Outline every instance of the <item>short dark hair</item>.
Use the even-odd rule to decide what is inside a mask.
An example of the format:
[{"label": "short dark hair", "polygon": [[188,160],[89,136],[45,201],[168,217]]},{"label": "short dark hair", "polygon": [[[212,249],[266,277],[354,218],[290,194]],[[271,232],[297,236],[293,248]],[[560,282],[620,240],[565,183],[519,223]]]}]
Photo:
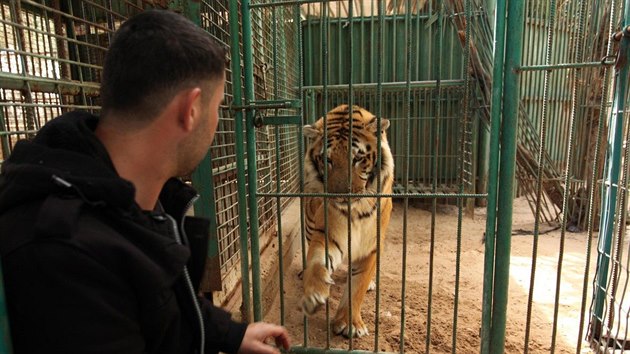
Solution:
[{"label": "short dark hair", "polygon": [[115,34],[107,52],[104,64],[101,89],[102,117],[112,113],[131,115],[135,121],[147,121],[161,112],[165,106],[180,90],[200,84],[204,80],[213,80],[221,78],[225,70],[226,62],[226,50],[205,31],[181,15],[167,10],[148,10],[132,17],[122,24]]}]

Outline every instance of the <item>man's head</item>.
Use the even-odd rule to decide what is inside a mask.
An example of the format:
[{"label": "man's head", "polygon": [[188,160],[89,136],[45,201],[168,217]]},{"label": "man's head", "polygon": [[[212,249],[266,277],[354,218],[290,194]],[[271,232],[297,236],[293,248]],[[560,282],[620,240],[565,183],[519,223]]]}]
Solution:
[{"label": "man's head", "polygon": [[219,82],[224,78],[226,51],[203,30],[182,16],[169,11],[151,10],[136,15],[125,22],[114,35],[105,59],[101,90],[102,108],[101,116],[108,120],[110,116],[123,117],[127,120],[134,120],[136,125],[149,121],[160,113],[176,94],[185,89],[199,86],[207,82]]},{"label": "man's head", "polygon": [[212,141],[218,122],[218,109],[223,98],[225,78],[226,51],[203,30],[180,15],[167,11],[151,10],[139,14],[126,21],[115,34],[105,59],[104,70],[101,89],[102,107],[100,127],[109,126],[113,134],[130,133],[139,138],[142,131],[144,141],[151,145],[168,167],[168,173],[172,176],[182,176],[191,172],[205,155]]}]

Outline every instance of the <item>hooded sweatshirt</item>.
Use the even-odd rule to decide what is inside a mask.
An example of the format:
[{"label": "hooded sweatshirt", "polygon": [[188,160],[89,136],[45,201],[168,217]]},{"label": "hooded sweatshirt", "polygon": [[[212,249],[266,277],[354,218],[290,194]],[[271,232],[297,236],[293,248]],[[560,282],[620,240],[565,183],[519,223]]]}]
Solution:
[{"label": "hooded sweatshirt", "polygon": [[207,300],[196,295],[204,266],[209,222],[204,219],[184,216],[197,197],[195,190],[176,179],[168,180],[160,194],[158,211],[143,211],[135,202],[135,189],[132,183],[119,177],[106,150],[93,133],[99,118],[87,113],[73,111],[48,122],[31,141],[18,141],[11,155],[2,165],[0,176],[0,252],[11,335],[15,353],[200,353],[209,353],[238,351],[247,325],[231,320],[230,314],[214,306]]}]

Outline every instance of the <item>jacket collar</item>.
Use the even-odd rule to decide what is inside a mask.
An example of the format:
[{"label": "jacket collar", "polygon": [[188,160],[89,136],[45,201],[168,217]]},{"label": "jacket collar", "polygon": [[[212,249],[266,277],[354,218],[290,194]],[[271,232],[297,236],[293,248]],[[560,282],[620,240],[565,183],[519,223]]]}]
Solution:
[{"label": "jacket collar", "polygon": [[[132,183],[120,177],[116,171],[106,149],[94,133],[99,118],[87,112],[74,111],[63,115],[48,122],[31,141],[24,140],[17,143],[10,157],[4,162],[0,171],[0,213],[14,206],[33,200],[41,199],[50,194],[77,195],[89,204],[107,206],[128,212],[139,211],[139,207],[135,202],[135,189]],[[160,195],[160,200],[166,212],[178,220],[181,220],[197,194],[193,188],[173,177],[166,183]]]}]

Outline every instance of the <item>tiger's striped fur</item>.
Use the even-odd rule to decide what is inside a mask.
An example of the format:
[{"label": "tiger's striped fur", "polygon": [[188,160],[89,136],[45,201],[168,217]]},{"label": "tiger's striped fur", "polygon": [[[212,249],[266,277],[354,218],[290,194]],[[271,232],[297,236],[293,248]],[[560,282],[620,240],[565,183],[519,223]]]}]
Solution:
[{"label": "tiger's striped fur", "polygon": [[[313,315],[329,296],[329,288],[333,283],[331,275],[346,258],[348,251],[348,216],[351,222],[352,306],[352,332],[349,327],[348,312],[348,289],[347,286],[333,321],[333,332],[349,337],[367,335],[368,331],[361,317],[361,307],[364,296],[375,273],[377,247],[377,222],[380,222],[380,237],[382,246],[392,209],[392,198],[380,198],[380,220],[377,220],[377,197],[354,197],[350,199],[350,213],[348,209],[348,198],[340,197],[329,198],[326,207],[322,197],[305,198],[306,237],[309,243],[306,268],[303,273],[304,293],[301,302],[303,313]],[[354,106],[350,114],[348,105],[340,105],[312,125],[303,126],[303,134],[311,139],[305,158],[305,193],[321,193],[325,191],[324,184],[325,164],[328,164],[326,184],[328,193],[342,193],[373,194],[378,193],[378,178],[380,178],[381,193],[392,194],[394,171],[394,161],[385,132],[390,122],[383,118],[379,129],[377,119],[373,114],[358,106]],[[379,174],[377,161],[378,137],[379,130],[381,139],[381,166]],[[324,118],[327,126],[327,148],[324,150]],[[327,213],[328,229],[325,230],[324,214]],[[326,236],[328,240],[328,260],[325,253]],[[350,131],[349,125],[352,124],[352,141],[349,143]],[[352,160],[350,163],[348,151],[351,147]],[[350,184],[347,177],[350,173],[352,177]]]}]

